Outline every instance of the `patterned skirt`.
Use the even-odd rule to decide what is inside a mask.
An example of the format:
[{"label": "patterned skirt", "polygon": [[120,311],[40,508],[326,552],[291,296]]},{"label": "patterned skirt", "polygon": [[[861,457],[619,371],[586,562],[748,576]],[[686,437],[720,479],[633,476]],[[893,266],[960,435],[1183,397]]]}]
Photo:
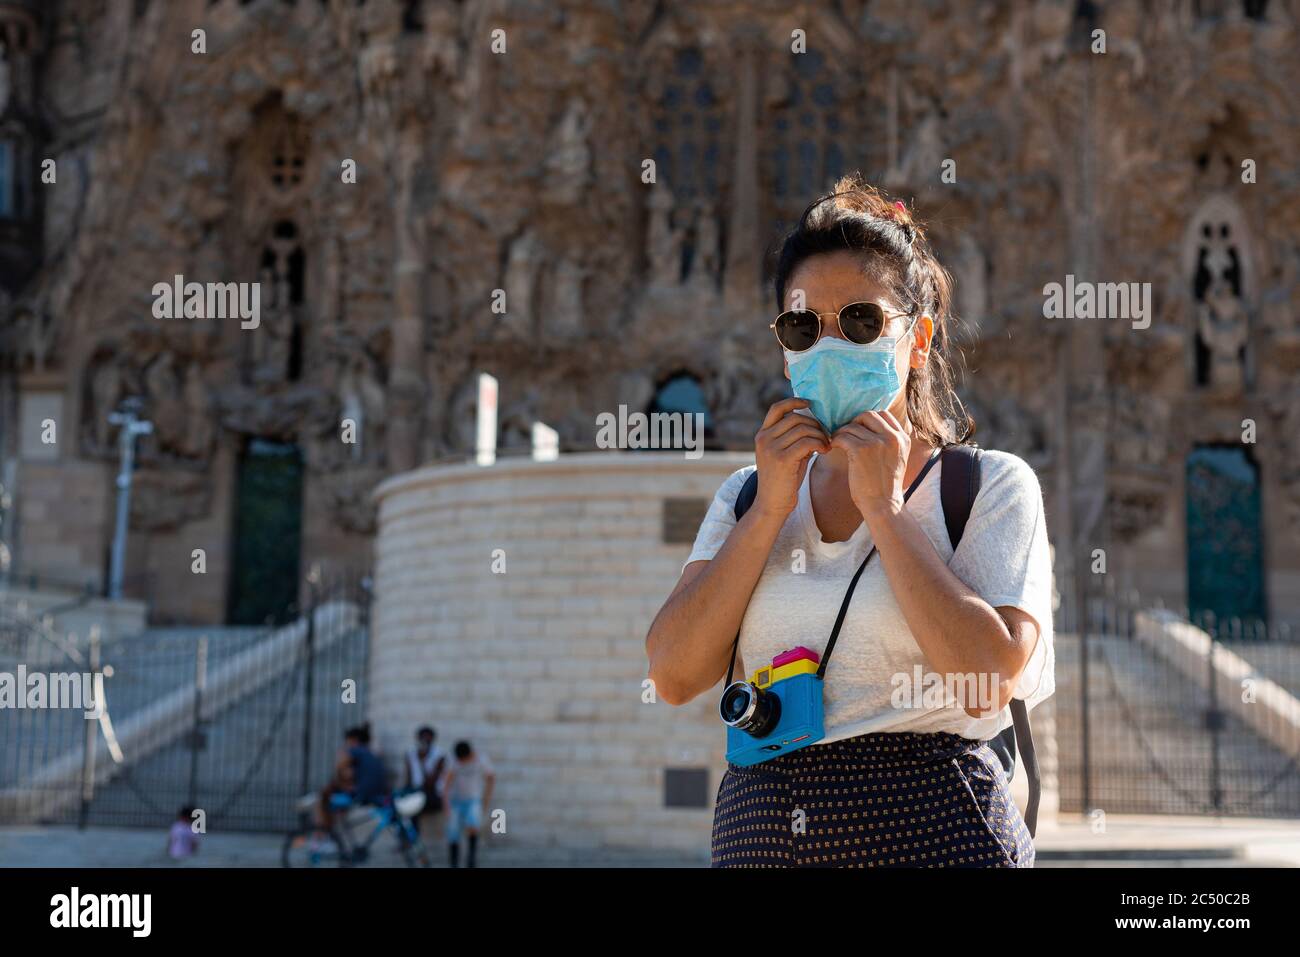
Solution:
[{"label": "patterned skirt", "polygon": [[712,836],[711,858],[713,867],[1033,867],[1034,847],[1021,815],[1011,798],[1001,763],[986,743],[944,733],[875,733],[823,744],[812,745],[752,767],[728,766],[718,790]]}]

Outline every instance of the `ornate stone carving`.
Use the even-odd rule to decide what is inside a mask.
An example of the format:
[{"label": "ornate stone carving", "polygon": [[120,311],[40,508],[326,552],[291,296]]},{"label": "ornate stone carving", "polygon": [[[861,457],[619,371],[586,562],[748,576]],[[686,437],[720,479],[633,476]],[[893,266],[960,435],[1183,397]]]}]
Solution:
[{"label": "ornate stone carving", "polygon": [[1297,320],[1297,315],[1300,311],[1300,246],[1293,242],[1282,245],[1277,252],[1277,260],[1273,273],[1273,280],[1264,291],[1261,306],[1261,318],[1263,326],[1275,341],[1290,343],[1300,338],[1300,324]]},{"label": "ornate stone carving", "polygon": [[582,332],[585,317],[584,296],[584,284],[590,272],[579,260],[566,255],[556,263],[551,276],[551,304],[545,314],[544,330],[547,335],[563,338],[573,337]]},{"label": "ornate stone carving", "polygon": [[355,351],[346,358],[338,386],[338,397],[341,411],[340,420],[349,419],[355,424],[356,442],[350,447],[349,456],[354,463],[376,464],[382,461],[384,447],[382,441],[385,418],[386,399],[384,389],[377,376],[372,359],[365,352]]},{"label": "ornate stone carving", "polygon": [[574,97],[569,100],[562,116],[550,139],[545,166],[546,185],[545,194],[548,199],[564,205],[579,203],[591,180],[591,152],[587,142],[590,128],[589,109],[580,98]]},{"label": "ornate stone carving", "polygon": [[376,507],[370,494],[386,474],[381,468],[353,468],[320,476],[319,482],[328,507],[339,525],[346,530],[359,534],[368,535],[374,533],[376,520]]},{"label": "ornate stone carving", "polygon": [[661,181],[650,187],[648,199],[649,219],[646,245],[652,283],[662,286],[676,286],[680,280],[682,265],[682,248],[684,240],[684,228],[672,222],[674,203],[673,196],[667,184]]},{"label": "ornate stone carving", "polygon": [[1111,533],[1120,540],[1127,542],[1139,538],[1145,533],[1161,527],[1168,506],[1169,492],[1167,485],[1158,479],[1134,480],[1129,477],[1110,477],[1107,492],[1106,517]]},{"label": "ornate stone carving", "polygon": [[719,224],[713,203],[707,200],[701,200],[696,205],[695,211],[694,252],[691,268],[691,281],[696,288],[708,292],[715,290],[721,270],[721,260]]},{"label": "ornate stone carving", "polygon": [[251,336],[252,380],[261,383],[281,383],[288,377],[292,345],[297,319],[291,281],[292,258],[302,253],[295,232],[288,235],[272,235],[265,248],[260,276],[260,322],[258,327],[247,331]]},{"label": "ornate stone carving", "polygon": [[140,468],[134,475],[131,502],[130,524],[132,529],[153,532],[172,531],[194,521],[205,518],[210,513],[214,484],[207,473],[176,469]]},{"label": "ornate stone carving", "polygon": [[39,309],[24,305],[18,307],[15,311],[13,319],[16,335],[19,366],[35,372],[45,372],[46,362],[57,335],[57,328],[53,317]]},{"label": "ornate stone carving", "polygon": [[530,334],[534,328],[533,311],[541,260],[541,249],[535,233],[531,230],[527,230],[510,242],[507,258],[504,289],[506,294],[506,315],[501,321],[509,328],[522,335]]},{"label": "ornate stone carving", "polygon": [[1248,321],[1244,306],[1222,278],[1216,278],[1211,284],[1197,310],[1197,331],[1200,341],[1209,349],[1210,357],[1207,384],[1219,389],[1236,392],[1242,389],[1244,375],[1243,352],[1248,336]]}]

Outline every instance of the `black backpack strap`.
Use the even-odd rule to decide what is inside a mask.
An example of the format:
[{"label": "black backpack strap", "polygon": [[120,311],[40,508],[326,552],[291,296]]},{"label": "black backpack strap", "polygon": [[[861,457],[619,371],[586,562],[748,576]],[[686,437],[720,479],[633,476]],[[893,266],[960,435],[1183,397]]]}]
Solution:
[{"label": "black backpack strap", "polygon": [[1037,816],[1041,792],[1040,774],[1026,704],[1022,699],[1013,699],[1010,703],[1010,710],[1014,726],[1006,730],[1013,734],[1013,741],[1018,747],[1026,768],[1029,788],[1028,799],[1024,815],[1024,819],[1031,837],[1035,836]]},{"label": "black backpack strap", "polygon": [[970,445],[949,445],[943,449],[940,483],[941,502],[950,542],[955,551],[961,539],[980,486],[980,449]]},{"label": "black backpack strap", "polygon": [[[859,580],[876,551],[874,544],[859,567],[848,587],[831,634],[821,658],[817,674],[817,678],[824,678],[829,661],[843,624],[853,595]],[[933,466],[939,462],[941,455],[935,454],[930,457],[903,495],[905,503],[921,483]],[[730,686],[732,682],[740,635],[739,631],[734,641],[727,677],[726,684]],[[757,490],[757,471],[751,475],[742,491],[753,483],[755,495]],[[738,495],[736,510],[739,516],[744,513],[739,506],[740,499]],[[750,504],[754,501],[751,495]]]},{"label": "black backpack strap", "polygon": [[742,518],[755,501],[758,488],[758,474],[756,470],[748,476],[737,497],[733,510],[737,523]]},{"label": "black backpack strap", "polygon": [[[980,449],[970,445],[950,445],[943,450],[943,466],[941,474],[941,500],[950,541],[955,552],[961,539],[980,486]],[[1015,757],[1018,749],[1026,768],[1029,786],[1029,796],[1024,818],[1030,834],[1034,837],[1041,792],[1040,774],[1026,705],[1023,700],[1013,699],[1009,706],[1013,725],[999,733],[988,743],[1000,760],[1009,781],[1015,772]]]}]

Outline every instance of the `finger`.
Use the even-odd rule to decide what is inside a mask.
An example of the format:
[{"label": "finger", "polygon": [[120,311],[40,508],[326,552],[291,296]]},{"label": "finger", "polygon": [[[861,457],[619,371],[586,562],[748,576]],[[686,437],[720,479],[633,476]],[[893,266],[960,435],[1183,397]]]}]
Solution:
[{"label": "finger", "polygon": [[797,397],[791,397],[774,403],[769,409],[763,421],[761,429],[768,428],[785,415],[795,409],[809,406],[809,400]]},{"label": "finger", "polygon": [[769,440],[774,439],[801,425],[810,425],[825,434],[824,430],[816,419],[796,412],[790,412],[767,430]]},{"label": "finger", "polygon": [[879,435],[886,436],[894,431],[890,424],[885,420],[880,412],[870,411],[861,414],[854,419],[852,423],[862,426]]},{"label": "finger", "polygon": [[842,449],[847,451],[863,449],[879,444],[881,440],[867,431],[865,439],[861,434],[847,432],[842,429],[831,439],[831,447]]},{"label": "finger", "polygon": [[888,410],[884,410],[881,414],[892,427],[896,431],[901,432],[905,431],[901,423],[893,413]]},{"label": "finger", "polygon": [[773,444],[773,448],[779,452],[789,448],[799,441],[806,438],[814,439],[824,448],[829,448],[829,439],[819,427],[810,424],[802,426],[796,426],[785,433]]},{"label": "finger", "polygon": [[853,437],[864,442],[875,441],[875,434],[863,426],[854,423],[850,423],[835,432],[836,436],[844,435]]},{"label": "finger", "polygon": [[797,459],[805,458],[813,453],[826,451],[826,440],[819,438],[806,437],[799,440],[783,451],[783,457],[788,455]]}]

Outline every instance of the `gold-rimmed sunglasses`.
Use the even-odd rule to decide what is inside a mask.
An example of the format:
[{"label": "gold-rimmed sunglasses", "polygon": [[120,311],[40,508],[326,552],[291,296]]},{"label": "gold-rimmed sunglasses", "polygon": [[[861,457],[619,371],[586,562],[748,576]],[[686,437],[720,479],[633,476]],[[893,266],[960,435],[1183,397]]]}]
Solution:
[{"label": "gold-rimmed sunglasses", "polygon": [[889,318],[909,316],[905,313],[888,313],[875,302],[854,302],[844,306],[837,312],[819,313],[809,309],[783,311],[770,326],[782,348],[795,353],[807,351],[821,338],[823,318],[835,315],[841,333],[847,341],[864,345],[873,342],[881,336]]}]

